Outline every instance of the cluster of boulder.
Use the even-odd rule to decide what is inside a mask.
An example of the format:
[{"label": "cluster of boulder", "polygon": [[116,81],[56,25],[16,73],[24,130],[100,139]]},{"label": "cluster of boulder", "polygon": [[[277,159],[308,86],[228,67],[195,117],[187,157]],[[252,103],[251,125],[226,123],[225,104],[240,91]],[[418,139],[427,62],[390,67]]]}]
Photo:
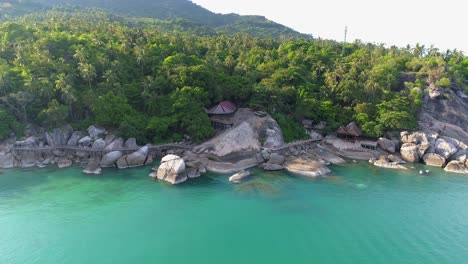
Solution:
[{"label": "cluster of boulder", "polygon": [[[393,154],[386,156],[382,156],[377,160],[370,160],[374,165],[387,168],[406,169],[402,164],[409,163],[424,162],[426,165],[443,168],[447,171],[457,173],[468,174],[468,147],[465,143],[453,138],[441,136],[433,132],[412,132],[405,131],[400,133],[400,140],[397,142],[383,138],[379,139],[378,144],[382,149]],[[400,154],[401,158],[397,156]]]},{"label": "cluster of boulder", "polygon": [[[104,129],[94,125],[89,127],[86,132],[76,131],[70,126],[66,126],[48,131],[33,131],[25,140],[19,141],[10,140],[3,143],[0,153],[0,168],[16,168],[43,167],[50,164],[55,164],[60,168],[68,167],[75,163],[82,163],[87,165],[83,172],[90,174],[101,174],[101,168],[113,167],[117,167],[121,169],[146,165],[153,163],[153,157],[150,155],[148,146],[138,147],[135,138],[125,139],[115,136],[109,133]],[[121,151],[122,149],[129,150],[136,149],[133,153],[126,155]],[[92,149],[96,151],[88,151]]]}]

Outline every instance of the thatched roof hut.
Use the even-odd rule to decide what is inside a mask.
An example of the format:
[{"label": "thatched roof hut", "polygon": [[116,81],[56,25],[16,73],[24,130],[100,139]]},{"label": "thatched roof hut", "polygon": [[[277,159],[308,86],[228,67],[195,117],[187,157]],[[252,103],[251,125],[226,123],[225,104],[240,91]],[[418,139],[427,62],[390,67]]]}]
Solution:
[{"label": "thatched roof hut", "polygon": [[235,113],[237,109],[237,108],[233,102],[226,100],[214,106],[207,110],[207,113],[210,115],[231,115]]}]

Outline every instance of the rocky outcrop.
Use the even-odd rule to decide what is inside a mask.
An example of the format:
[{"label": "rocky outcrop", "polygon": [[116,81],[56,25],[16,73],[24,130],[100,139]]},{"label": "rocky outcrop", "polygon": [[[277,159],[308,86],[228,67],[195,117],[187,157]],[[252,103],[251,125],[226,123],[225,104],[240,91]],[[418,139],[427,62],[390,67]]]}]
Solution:
[{"label": "rocky outcrop", "polygon": [[66,145],[71,137],[73,132],[73,128],[69,125],[67,125],[61,128],[52,129],[54,130],[45,133],[46,143],[50,146],[62,145]]},{"label": "rocky outcrop", "polygon": [[233,175],[229,178],[229,181],[235,183],[239,183],[244,179],[251,175],[250,171],[247,171],[243,170]]},{"label": "rocky outcrop", "polygon": [[122,152],[118,151],[113,151],[106,154],[105,154],[100,163],[101,167],[105,168],[109,167],[113,167],[116,166],[116,162],[123,156]]},{"label": "rocky outcrop", "polygon": [[175,155],[168,155],[163,157],[161,161],[161,165],[159,166],[158,170],[149,175],[160,180],[163,180],[172,184],[178,184],[183,182],[187,180],[186,168],[184,160],[180,157]]},{"label": "rocky outcrop", "polygon": [[409,162],[413,163],[415,162],[419,162],[420,159],[418,146],[414,143],[406,143],[404,144],[403,144],[400,151],[403,159]]},{"label": "rocky outcrop", "polygon": [[272,164],[267,163],[263,164],[262,168],[266,171],[277,171],[282,170],[285,168],[281,165],[277,164]]},{"label": "rocky outcrop", "polygon": [[234,123],[233,127],[225,132],[195,148],[196,153],[214,155],[218,157],[239,157],[238,160],[246,158],[259,152],[262,147],[277,147],[284,144],[282,133],[276,121],[270,115],[258,116],[252,111],[248,109],[239,109],[238,111],[232,119]]},{"label": "rocky outcrop", "polygon": [[29,137],[24,140],[20,141],[16,141],[14,144],[15,146],[20,147],[30,148],[31,147],[35,147],[39,145],[39,142],[37,138],[38,137],[32,136],[30,137]]},{"label": "rocky outcrop", "polygon": [[444,170],[449,172],[463,174],[468,174],[468,168],[464,163],[455,160],[448,163]]},{"label": "rocky outcrop", "polygon": [[379,138],[378,142],[377,143],[380,148],[386,151],[391,153],[395,153],[396,151],[396,146],[394,142],[388,139],[384,138]]},{"label": "rocky outcrop", "polygon": [[83,171],[83,173],[88,174],[98,175],[101,174],[101,167],[99,161],[96,159],[90,159],[86,167]]},{"label": "rocky outcrop", "polygon": [[95,140],[104,136],[106,132],[105,129],[94,125],[91,125],[87,130],[88,133],[93,140]]},{"label": "rocky outcrop", "polygon": [[285,169],[294,174],[296,174],[309,177],[315,177],[324,176],[330,172],[330,171],[326,166],[321,163],[317,161],[300,158],[299,158],[285,162]]},{"label": "rocky outcrop", "polygon": [[441,167],[441,168],[445,165],[446,161],[446,159],[440,155],[436,153],[427,153],[427,154],[423,156],[423,160],[426,165],[437,167]]}]

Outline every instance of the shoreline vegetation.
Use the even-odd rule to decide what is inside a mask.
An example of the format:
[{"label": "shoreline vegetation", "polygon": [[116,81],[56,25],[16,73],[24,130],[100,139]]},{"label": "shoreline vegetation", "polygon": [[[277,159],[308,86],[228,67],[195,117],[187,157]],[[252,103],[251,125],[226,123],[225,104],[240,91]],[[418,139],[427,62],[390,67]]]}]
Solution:
[{"label": "shoreline vegetation", "polygon": [[[102,168],[114,166],[124,168],[153,164],[154,158],[163,158],[162,167],[153,173],[153,177],[176,184],[210,171],[233,174],[256,165],[267,170],[285,170],[312,177],[325,175],[328,171],[327,164],[344,162],[343,158],[368,160],[377,166],[400,169],[406,168],[404,162],[423,162],[467,175],[468,108],[468,58],[458,50],[441,51],[437,48],[418,45],[401,48],[360,42],[346,43],[310,38],[275,38],[243,34],[206,33],[193,25],[172,21],[160,22],[150,19],[124,17],[94,9],[60,8],[41,13],[35,13],[0,24],[0,137],[3,147],[0,151],[0,168],[42,166],[53,163],[63,168],[75,163],[86,163],[85,173],[99,174]],[[377,150],[367,150],[357,138],[345,140],[333,136],[337,129],[352,122],[358,127],[364,139],[371,139],[370,147],[378,146]],[[231,101],[238,109],[226,122],[213,119],[209,111],[217,103]],[[104,151],[100,153],[67,148],[30,151],[12,148],[15,144],[22,147],[79,146]],[[168,147],[170,142],[191,142],[190,149]],[[303,139],[302,144],[281,146]]]}]

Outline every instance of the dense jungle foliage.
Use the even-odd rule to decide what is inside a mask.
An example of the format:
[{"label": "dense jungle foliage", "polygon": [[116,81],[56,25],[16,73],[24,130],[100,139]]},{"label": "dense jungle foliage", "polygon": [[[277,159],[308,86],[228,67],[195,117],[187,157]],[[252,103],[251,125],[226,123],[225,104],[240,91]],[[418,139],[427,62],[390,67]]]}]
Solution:
[{"label": "dense jungle foliage", "polygon": [[204,35],[178,19],[172,27],[170,22],[161,23],[148,19],[128,19],[95,10],[68,10],[59,9],[40,15],[31,15],[17,21],[0,23],[0,137],[6,138],[13,130],[19,137],[27,124],[55,127],[69,122],[79,129],[95,122],[128,137],[136,137],[141,142],[159,142],[179,140],[189,137],[195,141],[201,141],[211,136],[213,131],[204,109],[227,98],[242,107],[265,110],[273,114],[282,126],[288,126],[286,137],[291,140],[304,134],[297,131],[298,123],[305,118],[315,121],[326,121],[330,130],[355,119],[366,135],[376,137],[390,130],[410,129],[416,127],[416,116],[424,89],[432,84],[449,89],[454,86],[465,87],[468,76],[468,59],[459,51],[442,51],[422,46],[400,48],[356,42],[346,44],[316,39],[261,39],[242,34],[231,36],[216,33]]}]

